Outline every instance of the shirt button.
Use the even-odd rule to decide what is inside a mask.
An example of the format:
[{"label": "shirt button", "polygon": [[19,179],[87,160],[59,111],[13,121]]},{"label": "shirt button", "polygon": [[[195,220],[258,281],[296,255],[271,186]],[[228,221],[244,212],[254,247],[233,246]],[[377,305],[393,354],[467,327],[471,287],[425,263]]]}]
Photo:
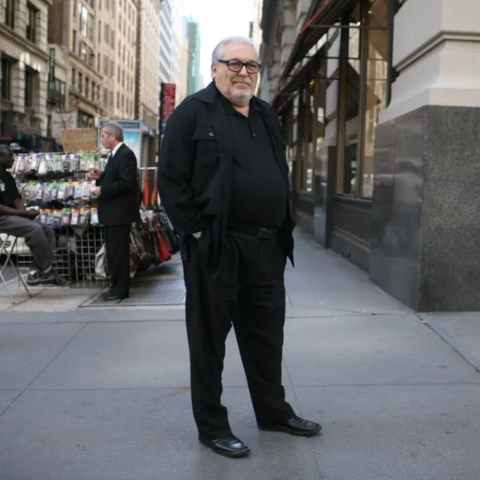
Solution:
[{"label": "shirt button", "polygon": [[212,133],[211,131],[209,134],[210,137],[213,137],[214,135],[213,131]]}]

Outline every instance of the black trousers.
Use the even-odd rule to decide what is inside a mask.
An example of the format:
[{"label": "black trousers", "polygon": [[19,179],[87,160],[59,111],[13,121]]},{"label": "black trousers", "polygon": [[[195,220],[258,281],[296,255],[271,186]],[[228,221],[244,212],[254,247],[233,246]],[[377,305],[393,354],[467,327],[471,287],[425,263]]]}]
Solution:
[{"label": "black trousers", "polygon": [[111,281],[110,293],[122,298],[128,296],[130,283],[130,238],[131,224],[123,225],[105,226],[105,240],[108,269]]},{"label": "black trousers", "polygon": [[189,261],[184,263],[185,278],[187,291],[186,308],[187,331],[189,344],[191,371],[191,388],[193,412],[199,433],[212,440],[231,434],[226,407],[221,404],[222,386],[222,375],[225,353],[225,340],[233,324],[256,418],[259,425],[265,425],[289,419],[294,415],[292,407],[286,402],[281,370],[285,316],[285,298],[284,275],[286,260],[276,237],[268,240],[260,240],[251,236],[230,232],[220,271],[217,278],[206,272],[202,251],[193,237],[188,239]]}]

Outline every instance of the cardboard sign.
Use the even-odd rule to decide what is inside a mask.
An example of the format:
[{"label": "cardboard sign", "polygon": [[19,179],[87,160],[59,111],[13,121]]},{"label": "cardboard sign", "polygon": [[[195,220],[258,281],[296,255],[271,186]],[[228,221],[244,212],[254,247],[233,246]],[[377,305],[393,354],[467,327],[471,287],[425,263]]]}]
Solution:
[{"label": "cardboard sign", "polygon": [[95,152],[99,149],[97,141],[97,133],[96,129],[82,128],[78,129],[66,130],[61,132],[62,141],[65,153],[91,152]]}]

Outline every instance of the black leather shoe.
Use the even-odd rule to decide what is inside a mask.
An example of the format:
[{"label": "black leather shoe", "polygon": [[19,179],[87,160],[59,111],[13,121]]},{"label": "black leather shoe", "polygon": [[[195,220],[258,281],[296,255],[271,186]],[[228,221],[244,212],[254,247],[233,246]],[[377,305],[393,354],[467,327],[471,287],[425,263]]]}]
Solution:
[{"label": "black leather shoe", "polygon": [[102,300],[107,301],[120,301],[126,298],[128,298],[128,295],[124,297],[120,297],[114,294],[110,294],[108,293],[101,296]]},{"label": "black leather shoe", "polygon": [[250,448],[245,445],[242,441],[233,435],[231,435],[214,440],[207,439],[201,435],[199,435],[199,441],[205,446],[211,449],[216,453],[230,458],[240,458],[246,456],[250,453]]},{"label": "black leather shoe", "polygon": [[320,432],[322,427],[317,423],[294,416],[289,420],[281,423],[270,425],[259,426],[259,430],[267,431],[282,432],[297,436],[308,437],[314,436]]}]

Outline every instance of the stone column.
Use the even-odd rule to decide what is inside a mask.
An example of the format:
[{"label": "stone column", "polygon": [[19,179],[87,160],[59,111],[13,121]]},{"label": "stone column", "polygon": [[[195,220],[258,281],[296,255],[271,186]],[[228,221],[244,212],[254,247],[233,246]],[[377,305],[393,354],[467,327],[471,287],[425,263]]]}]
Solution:
[{"label": "stone column", "polygon": [[399,75],[393,85],[391,105],[381,114],[381,123],[376,131],[375,164],[375,184],[372,207],[372,231],[370,273],[371,279],[399,300],[418,311],[480,311],[480,305],[480,191],[478,184],[480,177],[480,29],[480,2],[476,0],[405,0],[395,18],[394,65]]}]

